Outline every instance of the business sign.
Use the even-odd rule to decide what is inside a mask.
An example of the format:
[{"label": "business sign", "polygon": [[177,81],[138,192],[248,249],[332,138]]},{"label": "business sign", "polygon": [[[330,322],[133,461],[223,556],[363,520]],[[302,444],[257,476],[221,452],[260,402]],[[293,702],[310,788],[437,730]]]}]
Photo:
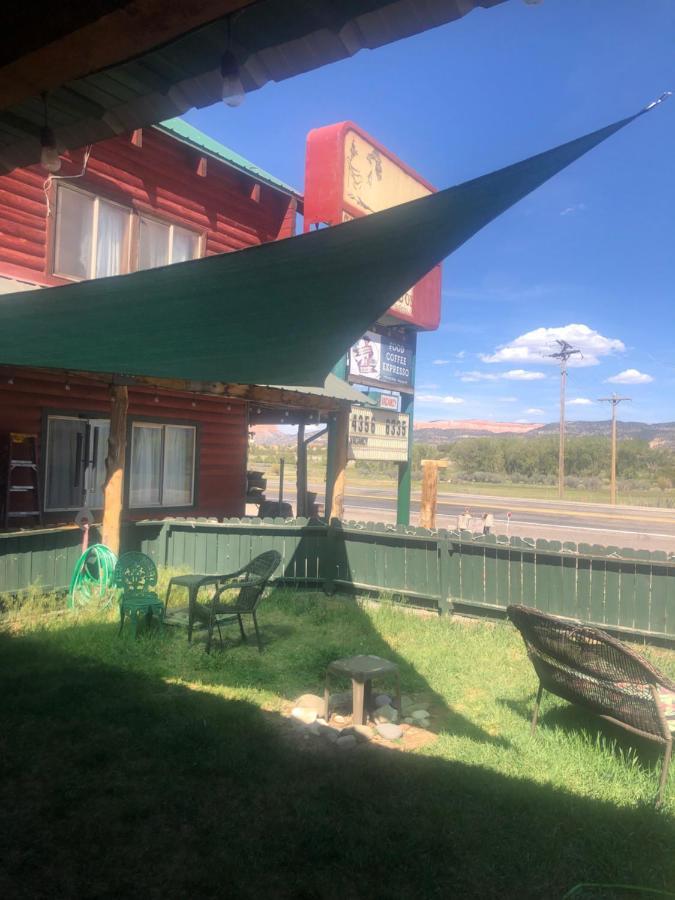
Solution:
[{"label": "business sign", "polygon": [[400,395],[380,394],[378,400],[380,408],[397,411],[400,410],[401,399]]},{"label": "business sign", "polygon": [[402,336],[390,334],[383,335],[369,330],[350,350],[349,359],[349,381],[367,385],[399,386],[408,389],[412,384],[413,344]]},{"label": "business sign", "polygon": [[352,406],[350,412],[349,445],[349,458],[356,460],[387,461],[404,462],[408,460],[408,442],[409,416],[405,413],[356,406]]},{"label": "business sign", "polygon": [[[304,208],[304,228],[306,232],[314,225],[335,225],[425,196],[435,191],[434,187],[351,121],[311,130],[307,139]],[[381,320],[385,324],[407,323],[423,330],[435,330],[440,322],[441,269],[438,265],[393,305]]]}]

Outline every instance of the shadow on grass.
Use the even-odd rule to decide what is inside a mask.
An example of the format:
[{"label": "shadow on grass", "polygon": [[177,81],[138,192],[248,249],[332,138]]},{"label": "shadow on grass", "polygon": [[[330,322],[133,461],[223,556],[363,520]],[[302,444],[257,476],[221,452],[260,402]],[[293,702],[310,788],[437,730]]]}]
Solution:
[{"label": "shadow on grass", "polygon": [[300,748],[286,720],[246,702],[228,700],[63,651],[39,636],[0,637],[1,754],[0,807],[0,894],[7,897],[270,897],[275,898],[474,897],[555,898],[580,881],[614,881],[666,887],[675,877],[673,821],[646,808],[620,808],[476,767],[369,747],[348,753],[310,743]]},{"label": "shadow on grass", "polygon": [[[264,654],[245,661],[249,676],[259,686],[272,688],[288,701],[294,701],[300,694],[311,692],[323,696],[326,669],[333,660],[360,654],[372,654],[394,662],[398,666],[403,694],[412,693],[426,698],[433,715],[430,731],[444,732],[500,747],[509,747],[509,742],[502,737],[491,735],[451,707],[404,656],[393,648],[374,627],[370,618],[354,597],[339,594],[328,598],[305,591],[291,591],[287,588],[273,588],[261,605],[258,616]],[[236,664],[229,666],[225,655],[221,666],[214,664],[200,674],[204,681],[224,685],[241,686],[242,671]],[[235,654],[243,647],[237,623],[223,627],[223,654]],[[373,681],[373,696],[383,691],[393,693],[394,681],[390,678]],[[331,675],[331,691],[351,690],[351,681]],[[273,617],[278,610],[298,623],[297,627],[275,622]],[[205,635],[196,633],[193,639],[196,648],[203,646]],[[256,646],[253,631],[246,622],[249,646]],[[220,650],[217,640],[211,654],[216,660]],[[308,629],[314,629],[316,634],[313,640],[307,640]],[[273,682],[275,667],[280,677]],[[268,662],[270,671],[264,676]]]}]

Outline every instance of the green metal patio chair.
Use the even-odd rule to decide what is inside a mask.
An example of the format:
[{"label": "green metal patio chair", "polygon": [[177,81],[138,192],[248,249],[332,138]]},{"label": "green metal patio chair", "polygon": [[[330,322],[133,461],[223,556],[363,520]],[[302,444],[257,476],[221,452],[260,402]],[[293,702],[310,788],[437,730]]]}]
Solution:
[{"label": "green metal patio chair", "polygon": [[[208,605],[202,604],[194,600],[194,607],[190,614],[191,621],[198,621],[207,627],[207,638],[206,651],[210,652],[214,628],[218,630],[221,648],[223,644],[221,626],[238,622],[242,640],[247,640],[242,617],[249,614],[252,618],[259,652],[263,652],[256,614],[257,609],[269,580],[281,562],[281,556],[279,552],[272,550],[259,555],[238,571],[219,577],[215,591]],[[224,592],[238,590],[239,594],[233,602],[222,602],[221,598]]]},{"label": "green metal patio chair", "polygon": [[141,552],[127,552],[120,556],[115,569],[114,585],[122,589],[122,594],[119,601],[120,611],[120,622],[119,635],[123,629],[125,618],[129,618],[132,630],[132,635],[136,638],[138,614],[144,614],[147,624],[151,621],[153,614],[157,616],[160,628],[163,624],[164,612],[164,605],[153,588],[157,583],[157,569],[152,559]]}]

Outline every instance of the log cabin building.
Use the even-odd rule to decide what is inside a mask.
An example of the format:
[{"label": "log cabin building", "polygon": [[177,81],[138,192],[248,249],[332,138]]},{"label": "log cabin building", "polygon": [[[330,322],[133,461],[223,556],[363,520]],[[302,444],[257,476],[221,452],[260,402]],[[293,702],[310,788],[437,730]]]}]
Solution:
[{"label": "log cabin building", "polygon": [[[0,175],[0,294],[119,274],[245,248],[293,235],[303,198],[290,187],[177,118],[64,154],[59,172],[51,175],[38,164]],[[122,518],[129,520],[173,515],[219,517],[244,515],[246,500],[249,415],[260,421],[315,422],[349,401],[320,392],[244,385],[151,384],[128,378],[128,421]],[[110,378],[77,372],[39,370],[0,366],[0,530],[71,523],[84,505],[100,520],[111,411]],[[92,342],[110,340],[110,335],[91,334]],[[148,321],[148,341],[152,340],[153,322]]]}]

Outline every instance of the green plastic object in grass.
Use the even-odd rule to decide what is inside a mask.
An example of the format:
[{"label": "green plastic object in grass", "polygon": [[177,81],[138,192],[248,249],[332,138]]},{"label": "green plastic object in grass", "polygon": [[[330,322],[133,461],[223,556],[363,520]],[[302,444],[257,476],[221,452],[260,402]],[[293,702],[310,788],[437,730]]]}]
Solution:
[{"label": "green plastic object in grass", "polygon": [[163,627],[165,608],[154,589],[157,583],[157,569],[152,559],[142,552],[130,551],[121,555],[115,567],[114,578],[114,585],[122,589],[119,605],[120,613],[120,623],[119,634],[122,634],[125,618],[129,619],[133,637],[136,637],[139,613],[148,624],[153,618],[157,619],[160,629]]},{"label": "green plastic object in grass", "polygon": [[107,608],[113,600],[114,574],[117,561],[116,555],[107,547],[101,544],[94,544],[86,549],[80,557],[74,569],[70,584],[68,596],[68,607],[72,609],[88,606],[92,601],[99,602],[102,608]]}]

